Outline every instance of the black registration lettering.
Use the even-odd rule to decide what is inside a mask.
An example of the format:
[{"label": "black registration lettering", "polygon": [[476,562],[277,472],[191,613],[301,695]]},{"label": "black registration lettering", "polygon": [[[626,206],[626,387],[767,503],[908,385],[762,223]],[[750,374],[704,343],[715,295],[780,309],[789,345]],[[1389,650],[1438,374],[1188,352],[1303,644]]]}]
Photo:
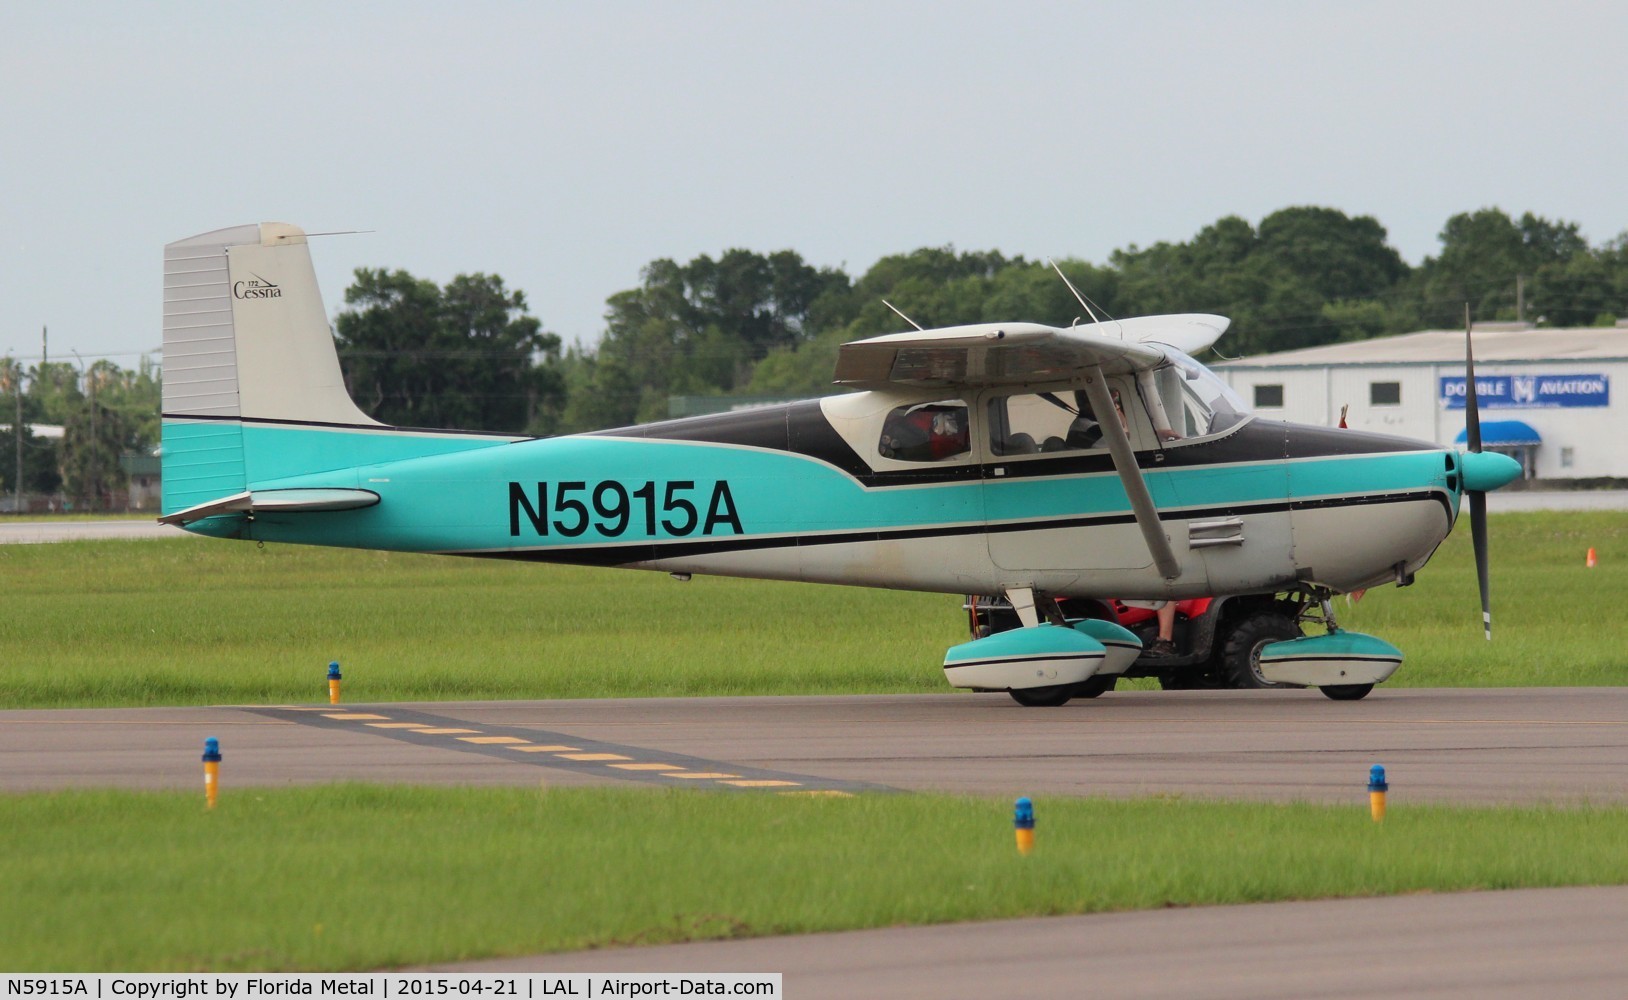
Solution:
[{"label": "black registration lettering", "polygon": [[579,538],[591,531],[609,539],[625,535],[630,527],[642,520],[645,536],[656,537],[659,530],[669,536],[682,537],[694,534],[713,535],[726,527],[735,534],[744,533],[741,520],[727,481],[712,482],[704,521],[698,505],[697,489],[708,486],[694,481],[646,481],[631,489],[619,480],[605,480],[591,484],[585,481],[555,482],[552,497],[549,483],[538,481],[532,491],[520,482],[508,482],[509,524],[511,537],[520,537],[526,523],[534,534],[544,538],[552,532],[567,538]]},{"label": "black registration lettering", "polygon": [[714,533],[715,526],[727,523],[735,534],[742,534],[742,527],[726,481],[718,481],[715,485],[710,503],[707,517],[702,534],[709,535]]}]

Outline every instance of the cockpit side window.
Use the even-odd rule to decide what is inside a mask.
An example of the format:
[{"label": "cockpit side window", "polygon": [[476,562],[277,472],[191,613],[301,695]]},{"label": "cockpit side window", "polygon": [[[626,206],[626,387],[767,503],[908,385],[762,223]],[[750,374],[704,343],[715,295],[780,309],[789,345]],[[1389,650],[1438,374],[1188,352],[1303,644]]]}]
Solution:
[{"label": "cockpit side window", "polygon": [[940,462],[966,458],[970,453],[969,411],[966,403],[958,399],[897,406],[885,418],[878,445],[878,454],[885,458],[909,462]]},{"label": "cockpit side window", "polygon": [[992,397],[988,402],[989,445],[992,455],[1010,456],[1096,449],[1107,446],[1101,441],[1102,431],[1083,390],[1057,391]]}]

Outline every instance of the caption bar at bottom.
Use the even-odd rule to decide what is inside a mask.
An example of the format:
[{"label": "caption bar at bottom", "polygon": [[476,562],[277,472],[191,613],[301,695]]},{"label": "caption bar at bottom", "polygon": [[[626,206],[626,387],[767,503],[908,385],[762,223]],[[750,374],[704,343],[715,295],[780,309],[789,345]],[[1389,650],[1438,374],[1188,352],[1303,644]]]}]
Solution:
[{"label": "caption bar at bottom", "polygon": [[515,974],[355,973],[351,974],[281,973],[163,974],[135,973],[131,974],[0,974],[0,998],[90,998],[94,1000],[265,1000],[288,997],[309,997],[315,1000],[362,997],[383,1000],[422,998],[465,998],[509,1000],[542,1000],[548,998],[739,997],[782,997],[781,973],[625,973]]}]

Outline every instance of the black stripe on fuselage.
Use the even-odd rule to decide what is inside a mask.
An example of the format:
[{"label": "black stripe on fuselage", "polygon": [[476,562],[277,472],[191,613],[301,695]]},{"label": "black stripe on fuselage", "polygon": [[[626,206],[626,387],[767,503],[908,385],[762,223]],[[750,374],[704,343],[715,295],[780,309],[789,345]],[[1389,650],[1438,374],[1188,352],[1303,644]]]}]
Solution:
[{"label": "black stripe on fuselage", "polygon": [[441,428],[425,428],[380,424],[360,424],[284,418],[272,418],[245,416],[179,413],[161,413],[162,420],[213,422],[232,422],[246,424],[318,428],[395,434],[453,436],[487,438],[512,443],[535,440],[532,436],[521,434],[509,434],[490,431]]},{"label": "black stripe on fuselage", "polygon": [[[558,546],[506,551],[460,551],[444,553],[488,558],[611,567],[669,559],[680,559],[733,552],[960,536],[1093,527],[1134,523],[1134,514],[1124,513],[996,524],[969,524],[766,537],[730,536],[702,540],[642,543],[612,546]],[[1452,517],[1449,495],[1439,489],[1413,492],[1291,501],[1286,500],[1161,511],[1160,520],[1177,520],[1414,502],[1426,500],[1442,503],[1450,522]]]},{"label": "black stripe on fuselage", "polygon": [[[726,413],[706,415],[594,432],[590,436],[608,436],[723,444],[790,452],[815,459],[843,471],[868,489],[996,479],[1004,480],[1116,472],[1112,458],[1105,450],[1038,456],[1005,456],[985,464],[942,465],[926,463],[916,470],[875,470],[832,428],[817,399]],[[1230,431],[1207,440],[1136,452],[1137,465],[1144,470],[1428,450],[1438,447],[1430,443],[1351,430],[1256,419],[1244,421]]]}]

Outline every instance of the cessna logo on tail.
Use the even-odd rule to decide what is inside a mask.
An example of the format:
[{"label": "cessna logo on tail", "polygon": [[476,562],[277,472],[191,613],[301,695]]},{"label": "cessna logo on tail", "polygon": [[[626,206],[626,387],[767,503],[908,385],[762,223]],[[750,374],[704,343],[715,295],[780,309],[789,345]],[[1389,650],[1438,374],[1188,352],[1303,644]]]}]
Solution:
[{"label": "cessna logo on tail", "polygon": [[279,298],[283,295],[280,286],[254,275],[251,280],[243,281],[238,281],[233,284],[233,296],[238,299],[256,299]]}]

